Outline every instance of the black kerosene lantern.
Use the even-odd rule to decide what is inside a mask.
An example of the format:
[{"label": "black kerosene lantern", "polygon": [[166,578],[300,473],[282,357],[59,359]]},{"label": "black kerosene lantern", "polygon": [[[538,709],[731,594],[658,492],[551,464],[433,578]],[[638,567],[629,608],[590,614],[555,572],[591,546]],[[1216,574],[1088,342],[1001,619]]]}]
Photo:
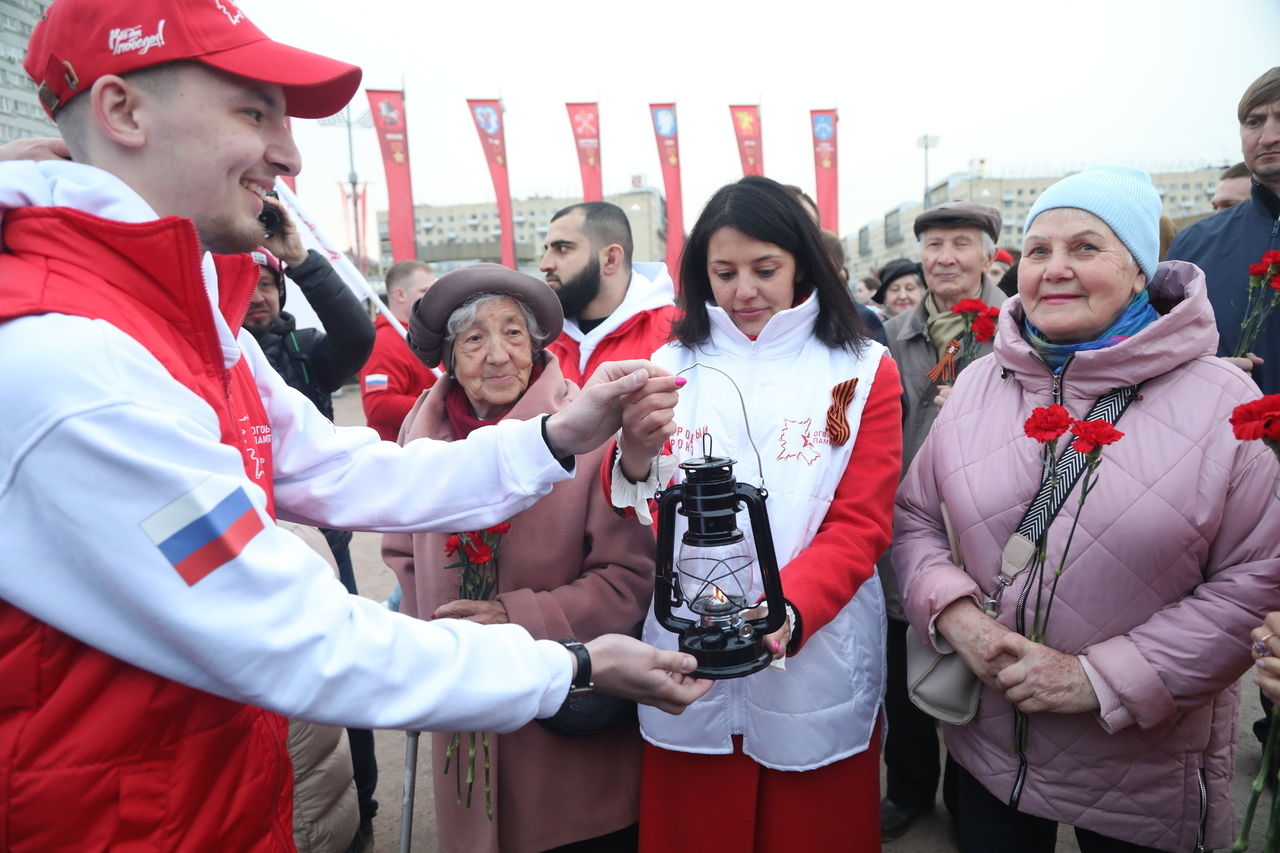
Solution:
[{"label": "black kerosene lantern", "polygon": [[[696,676],[714,679],[738,678],[765,668],[773,657],[763,644],[764,637],[782,627],[786,617],[782,586],[765,505],[768,492],[734,480],[732,467],[736,460],[711,456],[709,435],[704,442],[704,456],[680,464],[685,480],[657,494],[659,509],[655,601],[655,615],[664,628],[680,635],[679,649],[698,658]],[[768,608],[766,617],[747,619],[740,614],[758,604],[748,599],[758,572]],[[736,515],[741,503],[747,505],[753,536],[750,542],[736,525]],[[677,508],[689,521],[676,556],[674,530]],[[698,621],[672,615],[672,609],[686,603]]]}]

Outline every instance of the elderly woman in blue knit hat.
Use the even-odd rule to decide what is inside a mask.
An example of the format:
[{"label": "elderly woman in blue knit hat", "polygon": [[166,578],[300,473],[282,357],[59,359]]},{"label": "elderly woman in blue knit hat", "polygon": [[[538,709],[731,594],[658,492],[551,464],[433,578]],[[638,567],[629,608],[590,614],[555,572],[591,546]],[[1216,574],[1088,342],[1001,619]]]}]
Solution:
[{"label": "elderly woman in blue knit hat", "polygon": [[1096,167],[1064,179],[1042,193],[1027,218],[1017,292],[1001,314],[993,352],[965,370],[898,490],[893,561],[902,582],[907,616],[929,651],[957,654],[980,681],[976,713],[966,724],[946,727],[947,748],[957,778],[954,816],[962,851],[1052,851],[1059,822],[1073,825],[1082,851],[1203,850],[1230,844],[1233,815],[1229,792],[1239,679],[1250,665],[1250,629],[1280,602],[1280,513],[1274,509],[1274,462],[1261,442],[1237,442],[1227,422],[1234,407],[1259,395],[1244,373],[1216,356],[1217,336],[1201,270],[1184,262],[1157,263],[1160,200],[1146,173],[1124,167]]}]

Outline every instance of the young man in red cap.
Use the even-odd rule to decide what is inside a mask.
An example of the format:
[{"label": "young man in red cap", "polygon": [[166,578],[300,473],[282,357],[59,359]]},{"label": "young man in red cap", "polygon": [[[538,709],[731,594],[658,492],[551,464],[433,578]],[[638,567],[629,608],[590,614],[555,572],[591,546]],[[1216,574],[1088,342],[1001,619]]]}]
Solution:
[{"label": "young man in red cap", "polygon": [[318,557],[272,523],[276,514],[309,524],[389,530],[474,530],[502,521],[572,474],[560,460],[597,445],[618,428],[620,396],[673,393],[677,380],[618,365],[551,418],[478,430],[466,442],[388,446],[369,429],[336,429],[276,375],[240,324],[258,272],[247,252],[262,242],[262,194],[301,163],[283,118],[324,116],[342,108],[359,86],[358,68],[275,43],[256,29],[230,0],[56,0],[32,35],[26,66],[75,161],[0,163],[0,360],[25,367],[0,388],[0,513],[6,520],[6,556],[0,584],[0,848],[7,850],[121,849],[291,851],[291,778],[281,716],[373,728],[505,731],[556,711],[572,687],[599,687],[677,711],[708,687],[683,676],[695,661],[613,635],[582,645],[535,640],[517,627],[407,619],[345,592]]}]

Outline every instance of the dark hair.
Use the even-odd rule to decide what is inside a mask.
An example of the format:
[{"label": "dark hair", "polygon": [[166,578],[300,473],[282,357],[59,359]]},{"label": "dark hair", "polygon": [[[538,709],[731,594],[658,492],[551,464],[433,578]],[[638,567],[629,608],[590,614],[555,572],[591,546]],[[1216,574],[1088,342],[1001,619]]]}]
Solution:
[{"label": "dark hair", "polygon": [[633,237],[629,221],[621,208],[609,202],[581,202],[566,207],[556,212],[551,219],[552,223],[566,215],[579,210],[584,212],[583,231],[588,240],[593,251],[597,252],[612,244],[620,244],[624,253],[624,262],[627,268],[631,267],[633,252]]},{"label": "dark hair", "polygon": [[816,203],[799,185],[788,184],[783,186],[795,196],[801,203],[804,207],[807,213],[816,221],[820,221],[820,213]]},{"label": "dark hair", "polygon": [[1280,99],[1280,65],[1270,69],[1250,84],[1244,93],[1238,105],[1238,122],[1243,125],[1248,114],[1257,107]]},{"label": "dark hair", "polygon": [[855,351],[867,340],[867,331],[855,308],[851,292],[826,249],[820,230],[792,192],[782,185],[765,177],[750,176],[721,188],[713,195],[694,225],[685,246],[680,267],[682,318],[674,325],[673,336],[687,347],[694,347],[709,338],[710,324],[707,305],[715,303],[708,273],[708,249],[711,236],[724,227],[732,228],[751,238],[778,246],[792,255],[796,261],[795,299],[798,304],[815,291],[820,305],[814,333],[827,346]]},{"label": "dark hair", "polygon": [[997,284],[998,289],[1007,296],[1011,297],[1018,294],[1018,272],[1020,264],[1020,259],[1017,259],[1008,269]]},{"label": "dark hair", "polygon": [[1227,180],[1241,178],[1251,178],[1253,175],[1245,163],[1241,161],[1229,167],[1221,173],[1220,180]]}]

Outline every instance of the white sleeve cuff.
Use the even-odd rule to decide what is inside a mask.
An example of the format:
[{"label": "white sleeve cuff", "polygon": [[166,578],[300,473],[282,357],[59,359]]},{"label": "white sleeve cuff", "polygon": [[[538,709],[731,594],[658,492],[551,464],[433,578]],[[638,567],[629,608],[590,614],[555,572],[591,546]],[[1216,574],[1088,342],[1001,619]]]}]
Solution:
[{"label": "white sleeve cuff", "polygon": [[659,455],[650,467],[647,480],[632,483],[621,469],[621,453],[615,450],[610,476],[612,505],[617,508],[634,510],[637,518],[642,524],[652,525],[653,521],[648,502],[653,499],[663,484],[670,481],[678,467],[675,457],[668,455]]},{"label": "white sleeve cuff", "polygon": [[1110,734],[1132,725],[1134,721],[1132,714],[1123,706],[1118,695],[1092,665],[1084,654],[1078,656],[1086,676],[1099,701],[1098,721],[1102,728]]},{"label": "white sleeve cuff", "polygon": [[536,718],[548,718],[555,715],[567,698],[573,675],[573,653],[558,641],[540,640],[536,642],[536,648],[543,658],[551,675],[545,693],[540,701]]}]

